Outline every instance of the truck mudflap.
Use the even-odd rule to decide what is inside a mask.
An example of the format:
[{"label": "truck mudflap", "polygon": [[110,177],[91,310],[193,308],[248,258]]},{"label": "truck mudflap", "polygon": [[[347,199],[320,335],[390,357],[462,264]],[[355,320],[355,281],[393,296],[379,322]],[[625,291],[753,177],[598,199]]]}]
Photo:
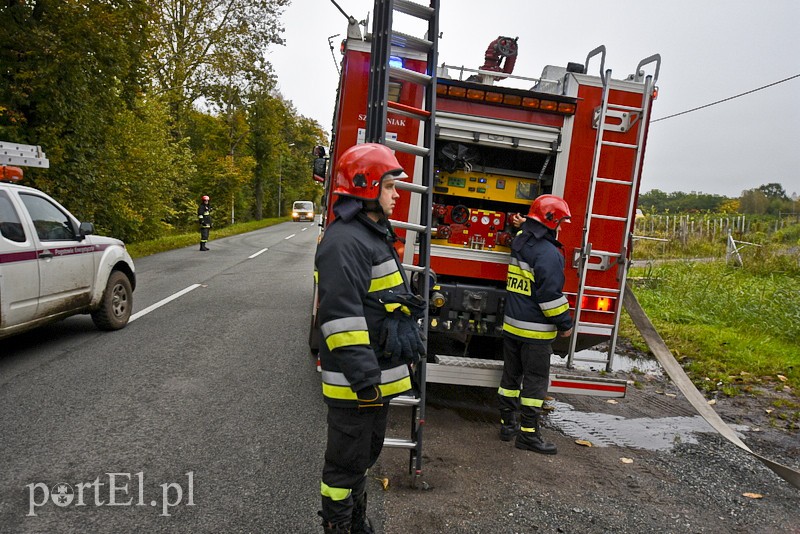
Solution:
[{"label": "truck mudflap", "polygon": [[[504,362],[497,360],[441,355],[434,355],[434,363],[426,363],[426,382],[498,388],[500,381]],[[603,377],[583,376],[575,376],[558,373],[551,373],[548,392],[614,398],[622,398],[626,396],[627,380]]]}]

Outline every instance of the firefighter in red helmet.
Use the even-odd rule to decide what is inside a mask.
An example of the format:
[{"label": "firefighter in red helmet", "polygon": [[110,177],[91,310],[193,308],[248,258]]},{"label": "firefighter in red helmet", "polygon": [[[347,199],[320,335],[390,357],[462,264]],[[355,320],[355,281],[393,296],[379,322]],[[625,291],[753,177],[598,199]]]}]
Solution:
[{"label": "firefighter in red helmet", "polygon": [[373,533],[366,515],[366,473],[379,457],[385,436],[389,399],[411,389],[410,364],[416,363],[425,351],[416,319],[424,312],[423,302],[413,296],[393,244],[396,239],[388,222],[399,196],[394,182],[408,177],[390,149],[383,145],[369,143],[352,146],[338,158],[333,176],[336,199],[333,209],[335,218],[325,231],[316,252],[315,262],[319,299],[320,356],[323,396],[328,408],[327,444],[321,486],[323,528],[326,533]]},{"label": "firefighter in red helmet", "polygon": [[201,202],[197,211],[198,220],[200,227],[200,251],[208,251],[207,244],[209,237],[210,229],[212,225],[211,218],[211,213],[212,209],[209,203],[210,199],[206,194],[201,197]]},{"label": "firefighter in red helmet", "polygon": [[[504,338],[504,367],[498,394],[501,421],[500,438],[504,441],[509,441],[516,436],[515,447],[545,454],[557,454],[557,446],[542,439],[539,422],[549,383],[551,348],[552,341],[559,335],[566,337],[572,334],[573,323],[567,300],[562,293],[564,281],[564,257],[561,251],[562,246],[557,237],[560,225],[569,222],[571,215],[565,199],[552,195],[541,195],[535,199],[511,246],[512,250],[507,277],[507,292],[503,330]],[[516,419],[518,411],[522,420]]]}]

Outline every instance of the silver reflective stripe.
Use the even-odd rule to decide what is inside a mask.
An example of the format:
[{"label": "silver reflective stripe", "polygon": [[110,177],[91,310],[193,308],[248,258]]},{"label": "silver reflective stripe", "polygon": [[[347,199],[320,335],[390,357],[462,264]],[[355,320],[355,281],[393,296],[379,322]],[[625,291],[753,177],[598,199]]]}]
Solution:
[{"label": "silver reflective stripe", "polygon": [[[394,368],[382,370],[381,373],[380,383],[383,384],[391,383],[409,376],[408,365],[401,365]],[[350,386],[349,382],[343,373],[330,371],[322,370],[322,381],[327,384],[339,386]]]},{"label": "silver reflective stripe", "polygon": [[396,263],[393,258],[383,263],[372,267],[371,273],[371,277],[374,279],[383,277],[391,274],[399,270]]},{"label": "silver reflective stripe", "polygon": [[513,265],[517,266],[521,269],[532,273],[533,271],[532,267],[530,265],[523,261],[519,260],[516,258],[512,257],[510,260],[510,264]]},{"label": "silver reflective stripe", "polygon": [[349,383],[343,373],[339,372],[334,372],[330,371],[322,370],[322,381],[328,384],[340,386],[349,386]]},{"label": "silver reflective stripe", "polygon": [[325,338],[337,333],[355,331],[367,331],[368,329],[365,317],[361,316],[362,317],[348,317],[329,321],[321,325],[321,332]]},{"label": "silver reflective stripe", "polygon": [[557,327],[552,324],[548,324],[528,322],[518,320],[505,316],[504,318],[504,322],[514,327],[526,330],[533,331],[540,331],[545,332],[556,331]]},{"label": "silver reflective stripe", "polygon": [[559,298],[548,302],[541,303],[539,304],[540,308],[544,310],[549,309],[556,308],[565,304],[568,304],[567,298],[563,296]]}]

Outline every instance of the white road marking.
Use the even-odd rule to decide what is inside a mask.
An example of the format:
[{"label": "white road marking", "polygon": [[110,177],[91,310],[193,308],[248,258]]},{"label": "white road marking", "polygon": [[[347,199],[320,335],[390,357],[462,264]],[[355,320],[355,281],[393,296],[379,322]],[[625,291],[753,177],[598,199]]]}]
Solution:
[{"label": "white road marking", "polygon": [[248,257],[248,259],[252,259],[269,250],[267,249],[269,248],[265,248],[255,253]]},{"label": "white road marking", "polygon": [[148,307],[134,314],[129,319],[129,323],[151,312],[172,301],[201,286],[201,284],[194,284]]},{"label": "white road marking", "polygon": [[294,237],[295,237],[296,234],[292,234],[284,238],[286,240],[290,239]]}]

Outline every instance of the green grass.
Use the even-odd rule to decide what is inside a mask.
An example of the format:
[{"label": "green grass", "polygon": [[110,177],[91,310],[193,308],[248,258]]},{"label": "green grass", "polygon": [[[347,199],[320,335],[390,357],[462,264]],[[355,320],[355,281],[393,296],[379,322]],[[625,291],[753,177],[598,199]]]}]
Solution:
[{"label": "green grass", "polygon": [[[127,244],[126,247],[130,255],[135,259],[153,254],[190,246],[199,245],[199,230],[190,233],[176,234],[153,240]],[[287,221],[288,217],[282,218],[272,218],[230,225],[218,229],[212,228],[209,241],[256,230],[267,227]]]},{"label": "green grass", "polygon": [[[796,400],[791,402],[794,412],[782,415],[796,422],[800,409],[800,278],[796,255],[774,254],[765,249],[758,252],[758,262],[753,258],[746,259],[744,268],[728,266],[724,261],[707,262],[670,262],[644,268],[632,268],[630,274],[636,295],[657,330],[699,389],[731,396],[743,392],[756,392],[760,387],[789,392]],[[629,318],[623,314],[621,325],[621,336],[629,339],[635,348],[647,350]]]}]

